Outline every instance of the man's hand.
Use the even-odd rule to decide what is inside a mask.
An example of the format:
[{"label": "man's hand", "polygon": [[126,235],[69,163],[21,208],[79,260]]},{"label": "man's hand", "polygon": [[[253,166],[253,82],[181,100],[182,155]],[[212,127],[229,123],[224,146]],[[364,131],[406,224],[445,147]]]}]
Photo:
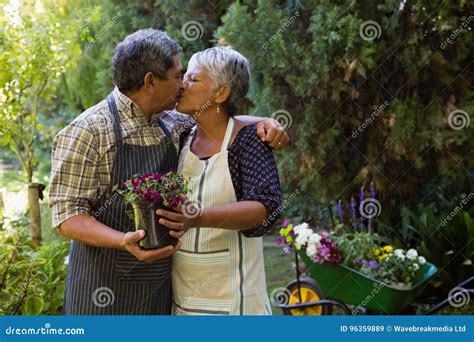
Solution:
[{"label": "man's hand", "polygon": [[260,137],[262,141],[267,142],[269,146],[273,149],[278,150],[286,146],[289,141],[289,137],[285,130],[277,120],[270,118],[264,120],[257,123],[257,135]]},{"label": "man's hand", "polygon": [[[139,247],[137,243],[139,241],[145,237],[145,230],[140,230],[138,231],[125,233],[123,241],[123,245],[125,249],[133,255],[140,261],[148,263],[159,260],[164,259],[172,255],[178,251],[181,245],[179,241],[175,247],[170,245],[162,248],[150,250],[144,250]],[[183,235],[181,233],[179,236]]]}]

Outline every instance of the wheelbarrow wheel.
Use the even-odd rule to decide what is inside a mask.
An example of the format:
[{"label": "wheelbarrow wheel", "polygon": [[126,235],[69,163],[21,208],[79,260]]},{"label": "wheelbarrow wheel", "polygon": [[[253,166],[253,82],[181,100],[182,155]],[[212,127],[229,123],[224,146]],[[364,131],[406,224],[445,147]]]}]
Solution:
[{"label": "wheelbarrow wheel", "polygon": [[[314,302],[324,298],[324,296],[318,285],[314,279],[307,277],[300,278],[301,299],[302,303]],[[285,315],[331,315],[333,310],[332,305],[327,305],[310,306],[305,308],[282,309]],[[288,285],[287,288],[290,294],[288,304],[295,304],[300,303],[300,298],[298,288],[298,282],[295,280]]]}]

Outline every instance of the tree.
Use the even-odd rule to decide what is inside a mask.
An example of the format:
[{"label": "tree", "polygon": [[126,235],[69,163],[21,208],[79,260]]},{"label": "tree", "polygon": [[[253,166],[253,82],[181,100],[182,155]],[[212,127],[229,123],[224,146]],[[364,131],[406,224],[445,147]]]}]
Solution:
[{"label": "tree", "polygon": [[[194,52],[213,46],[216,40],[214,36],[215,31],[221,23],[221,19],[231,1],[223,1],[216,5],[204,0],[196,0],[188,1],[185,6],[178,2],[170,0],[152,1],[116,1],[106,0],[101,2],[101,18],[95,21],[87,20],[84,24],[89,30],[91,37],[89,41],[83,43],[83,52],[77,68],[66,73],[60,93],[70,107],[80,112],[102,100],[113,88],[111,61],[116,45],[128,35],[137,30],[150,27],[163,30],[174,39],[183,47],[182,61],[184,65]],[[90,0],[77,0],[68,2],[68,7],[72,10],[90,6]]]},{"label": "tree", "polygon": [[249,58],[252,69],[252,83],[249,95],[253,114],[279,117],[289,128],[293,143],[279,158],[281,178],[287,194],[300,187],[306,197],[298,197],[299,214],[315,217],[315,202],[327,204],[342,198],[347,202],[362,187],[374,182],[379,193],[383,211],[395,223],[399,221],[399,210],[402,205],[419,200],[420,189],[435,180],[472,170],[472,158],[467,158],[473,149],[472,128],[468,122],[474,107],[472,60],[472,32],[465,23],[470,20],[467,4],[446,2],[441,4],[423,0],[409,2],[393,0],[383,2],[367,1],[278,1],[263,0],[256,2],[239,2],[230,6],[217,33],[218,38],[233,46]]},{"label": "tree", "polygon": [[34,171],[37,164],[34,145],[44,128],[38,122],[41,105],[44,101],[51,101],[61,77],[65,71],[73,67],[76,63],[81,51],[79,41],[87,36],[87,30],[81,29],[82,23],[81,17],[86,15],[85,11],[77,13],[76,18],[66,18],[62,8],[58,3],[54,2],[42,2],[42,7],[37,3],[28,7],[15,7],[11,5],[4,5],[0,14],[0,47],[1,51],[0,60],[0,93],[1,105],[0,109],[1,145],[6,146],[14,152],[21,164],[28,187],[28,205],[33,233],[33,241],[39,245],[41,241],[41,220],[39,206],[39,199],[41,192],[41,185],[33,182]]}]

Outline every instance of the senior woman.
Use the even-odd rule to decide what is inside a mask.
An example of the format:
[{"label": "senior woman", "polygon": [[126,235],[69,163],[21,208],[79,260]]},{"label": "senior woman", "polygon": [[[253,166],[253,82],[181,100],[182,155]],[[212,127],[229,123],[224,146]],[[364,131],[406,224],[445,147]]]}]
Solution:
[{"label": "senior woman", "polygon": [[193,54],[183,81],[184,90],[176,109],[180,112],[193,116],[197,124],[186,139],[180,154],[179,171],[191,179],[189,200],[178,208],[178,213],[158,209],[157,214],[164,217],[159,221],[173,229],[183,229],[188,231],[181,239],[182,247],[175,255],[173,262],[172,279],[174,313],[180,315],[198,314],[213,315],[270,315],[271,311],[266,286],[262,241],[262,235],[268,231],[276,218],[277,209],[281,203],[280,187],[276,165],[271,150],[257,137],[255,125],[246,125],[234,117],[238,101],[244,98],[248,90],[250,73],[248,60],[236,51],[229,48],[215,47]]}]

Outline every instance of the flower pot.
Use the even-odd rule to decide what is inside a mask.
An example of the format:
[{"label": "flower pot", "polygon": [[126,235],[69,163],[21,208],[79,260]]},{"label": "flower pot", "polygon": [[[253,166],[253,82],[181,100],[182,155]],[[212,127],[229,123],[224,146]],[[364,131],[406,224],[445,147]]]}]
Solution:
[{"label": "flower pot", "polygon": [[175,246],[179,240],[169,235],[170,229],[159,223],[160,216],[156,215],[156,210],[159,209],[170,210],[162,204],[132,203],[133,208],[135,227],[136,230],[144,230],[146,233],[145,237],[139,241],[139,246],[143,249],[155,249],[164,247],[170,245]]}]

